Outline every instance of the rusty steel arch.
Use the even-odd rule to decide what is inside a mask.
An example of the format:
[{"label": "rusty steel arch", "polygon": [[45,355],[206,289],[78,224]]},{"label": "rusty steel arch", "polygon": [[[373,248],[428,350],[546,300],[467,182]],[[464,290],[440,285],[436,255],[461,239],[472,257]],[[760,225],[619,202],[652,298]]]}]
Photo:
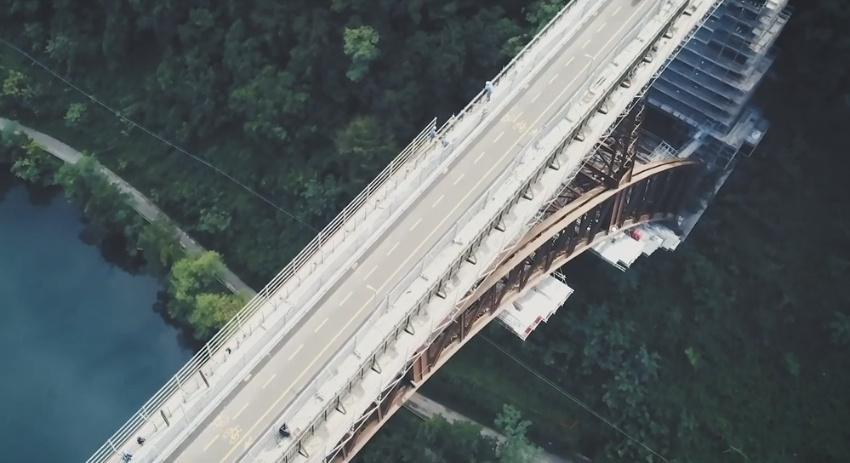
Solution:
[{"label": "rusty steel arch", "polygon": [[678,159],[641,166],[633,175],[631,179],[615,188],[595,187],[566,206],[554,211],[533,228],[514,248],[506,251],[506,255],[494,269],[464,300],[465,307],[483,298],[501,280],[510,276],[510,272],[521,272],[522,286],[527,286],[529,276],[522,265],[541,250],[548,251],[547,246],[563,247],[565,251],[556,256],[548,253],[550,260],[546,262],[546,274],[550,273],[601,241],[608,238],[610,234],[650,222],[673,219],[681,209],[688,190],[693,186],[700,165],[695,161]]},{"label": "rusty steel arch", "polygon": [[682,210],[701,170],[701,164],[692,160],[676,159],[637,166],[616,185],[597,183],[575,191],[566,204],[554,203],[541,222],[535,226],[513,247],[505,251],[499,262],[461,301],[452,319],[442,324],[445,328],[420,349],[415,357],[358,422],[338,445],[337,451],[325,460],[334,463],[348,462],[409,397],[468,341],[498,315],[497,308],[519,297],[524,290],[531,287],[570,260],[614,234],[645,223],[674,220]]}]

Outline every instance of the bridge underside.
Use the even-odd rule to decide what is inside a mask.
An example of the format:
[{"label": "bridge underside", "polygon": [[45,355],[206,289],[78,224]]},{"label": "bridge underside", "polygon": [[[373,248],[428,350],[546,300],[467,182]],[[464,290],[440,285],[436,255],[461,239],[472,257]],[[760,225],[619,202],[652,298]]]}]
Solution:
[{"label": "bridge underside", "polygon": [[[456,159],[437,157],[421,166],[433,168],[404,180],[382,183],[387,189],[425,178],[435,180],[411,202],[394,202],[397,196],[362,196],[375,204],[370,220],[358,204],[346,210],[299,260],[276,277],[256,303],[245,308],[201,355],[186,366],[96,453],[91,462],[115,461],[126,447],[140,452],[140,459],[190,461],[348,461],[419,386],[492,319],[501,307],[572,258],[615,233],[643,223],[675,220],[701,167],[694,162],[670,157],[662,159],[637,153],[643,107],[638,103],[651,81],[709,11],[715,0],[661,0],[634,2],[579,0],[584,9],[562,10],[560,14],[578,21],[603,3],[611,9],[577,40],[565,31],[548,38],[571,52],[558,55],[559,48],[534,45],[548,53],[531,55],[531,70],[557,63],[548,79],[532,79],[543,75],[519,73],[510,98],[523,96],[529,82],[539,84],[524,112],[534,112],[532,125],[519,120],[521,112],[507,111],[514,99],[504,99],[494,123],[477,126],[470,115],[457,124],[471,140]],[[405,161],[419,152],[413,149],[388,167],[387,177],[415,171]],[[576,78],[550,90],[554,101],[531,105],[564,73]],[[483,177],[475,165],[488,151],[501,153]],[[262,391],[282,372],[301,371],[292,379],[283,378],[274,393]],[[403,216],[385,213],[393,204],[409,204],[413,211]],[[431,211],[445,198],[456,203],[447,215]],[[465,172],[480,179],[473,188],[458,185]],[[450,180],[438,167],[451,165],[460,170]],[[338,324],[328,341],[314,334]],[[149,439],[143,448],[132,439],[143,432]],[[334,244],[337,254],[323,255],[326,243]],[[505,132],[511,134],[513,144],[498,144]],[[268,361],[260,353],[267,346],[274,346]],[[372,227],[358,232],[357,220]],[[421,231],[420,239],[410,238],[413,229]],[[292,433],[276,428],[285,421]],[[612,42],[629,26],[620,43]]]},{"label": "bridge underside", "polygon": [[515,247],[506,251],[505,255],[486,277],[464,298],[452,320],[447,320],[442,331],[427,345],[421,347],[410,368],[401,373],[392,387],[384,391],[369,412],[361,418],[339,445],[339,450],[329,462],[348,462],[405,402],[420,387],[467,342],[497,316],[499,308],[517,299],[527,290],[577,256],[616,233],[649,222],[674,222],[685,205],[685,201],[701,171],[701,166],[693,161],[676,159],[634,166],[635,157],[626,155],[620,161],[608,164],[622,169],[611,171],[614,175],[600,175],[612,152],[600,149],[592,160],[586,164],[579,178],[565,189],[546,211],[543,220],[528,233]]}]

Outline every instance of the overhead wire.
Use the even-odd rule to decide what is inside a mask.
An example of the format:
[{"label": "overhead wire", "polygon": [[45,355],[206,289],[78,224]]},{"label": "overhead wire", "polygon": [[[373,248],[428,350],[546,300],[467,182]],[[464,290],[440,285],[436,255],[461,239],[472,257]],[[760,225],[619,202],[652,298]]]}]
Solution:
[{"label": "overhead wire", "polygon": [[515,363],[568,399],[631,441],[637,444],[653,455],[657,457],[666,463],[670,461],[659,453],[637,438],[631,435],[586,404],[574,395],[568,392],[547,377],[526,364],[515,356],[504,349],[484,334],[479,334],[481,338]]},{"label": "overhead wire", "polygon": [[24,57],[69,87],[112,114],[120,120],[137,128],[149,136],[206,167],[238,186],[246,192],[300,224],[314,232],[319,232],[316,228],[296,214],[282,207],[263,194],[248,186],[217,166],[158,134],[132,119],[124,115],[95,96],[87,92],[68,79],[60,75],[51,68],[29,53],[10,42],[0,37],[0,43]]}]

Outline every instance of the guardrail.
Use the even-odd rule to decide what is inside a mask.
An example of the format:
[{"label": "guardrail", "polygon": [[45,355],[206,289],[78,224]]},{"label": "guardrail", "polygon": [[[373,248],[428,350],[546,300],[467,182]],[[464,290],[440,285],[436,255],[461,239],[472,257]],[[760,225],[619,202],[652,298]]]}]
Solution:
[{"label": "guardrail", "polygon": [[308,262],[316,256],[321,248],[334,237],[348,220],[361,211],[362,206],[394,175],[407,165],[415,156],[423,152],[422,148],[430,142],[430,135],[437,125],[434,118],[395,159],[378,174],[324,229],[305,246],[300,253],[260,291],[223,327],[158,391],[87,460],[90,463],[106,462],[110,457],[120,453],[119,449],[123,443],[133,438],[147,421],[161,409],[164,404],[181,391],[182,385],[198,374],[206,363],[238,334],[247,320],[257,314],[264,304],[271,301],[270,297],[302,270]]},{"label": "guardrail", "polygon": [[[148,421],[159,413],[165,423],[169,423],[168,414],[162,408],[173,399],[179,399],[180,406],[188,401],[183,385],[199,377],[207,382],[202,369],[241,333],[243,338],[252,332],[249,321],[260,313],[264,306],[271,305],[272,312],[280,309],[272,300],[273,295],[280,301],[278,292],[297,276],[300,281],[311,275],[333,249],[323,249],[354,216],[362,212],[362,208],[388,180],[407,167],[411,160],[416,160],[432,146],[431,141],[435,138],[444,140],[468,135],[475,127],[463,127],[461,123],[480,110],[504,89],[514,83],[517,77],[547,51],[540,43],[565,32],[568,23],[562,20],[569,14],[578,15],[598,5],[591,1],[575,0],[566,6],[541,29],[532,39],[496,76],[492,82],[492,88],[482,90],[458,114],[451,117],[437,131],[436,120],[432,120],[396,158],[385,168],[315,237],[261,290],[222,328],[161,388],[88,459],[87,463],[101,463],[116,455],[122,455],[122,447],[134,438]],[[283,315],[285,321],[292,316],[297,309],[288,307]],[[188,412],[183,408],[183,417],[188,420]],[[242,332],[247,324],[250,333]],[[284,297],[293,292],[292,288]],[[583,9],[576,7],[579,3]]]},{"label": "guardrail", "polygon": [[[346,392],[351,390],[353,384],[367,372],[377,360],[388,348],[391,339],[400,335],[409,324],[411,320],[430,300],[444,282],[445,278],[440,278],[429,286],[412,306],[411,310],[390,329],[388,336],[373,349],[369,354],[361,356],[363,360],[361,364],[334,396],[324,402],[330,407],[336,406]],[[530,175],[520,182],[515,195],[500,206],[495,214],[489,218],[481,230],[456,256],[446,267],[445,275],[453,275],[480,244],[486,234],[498,226],[504,216],[532,186],[536,180],[560,152],[560,148],[547,155],[544,162]],[[309,436],[325,417],[320,412],[290,444],[278,461],[289,463],[298,455],[301,440]],[[581,128],[594,112],[610,95],[617,86],[614,82],[608,90],[595,96],[589,103],[589,109],[583,118],[572,126],[561,144],[566,144]],[[460,221],[445,234],[456,233],[459,226],[468,224],[469,216],[479,213],[490,201],[490,190],[465,213],[468,222]],[[379,304],[380,310],[375,310],[363,326],[370,326],[372,319],[386,313],[391,295]],[[669,14],[668,24],[683,13],[687,3],[682,2],[678,9],[661,12]],[[661,38],[665,31],[661,31],[653,37],[649,44],[639,50],[638,55],[645,55],[649,50],[650,45]],[[401,283],[392,289],[391,294],[407,288]],[[354,337],[344,351],[353,349],[357,341]],[[621,80],[633,67],[628,66],[616,81]],[[420,263],[413,272],[421,271],[425,263]],[[338,446],[331,450],[330,456],[340,450]],[[504,183],[496,180],[499,189],[504,188]],[[507,169],[501,178],[506,174],[513,174],[513,169]],[[432,340],[440,333],[432,333],[428,339]],[[542,130],[540,138],[545,138],[546,130]],[[437,250],[433,249],[426,255],[430,255]],[[547,126],[561,121],[551,121]],[[536,145],[530,142],[526,147]],[[450,318],[445,323],[451,323]],[[410,364],[404,368],[409,369]],[[657,77],[657,72],[652,78]]]},{"label": "guardrail", "polygon": [[[553,31],[553,26],[569,12],[579,15],[599,5],[574,1],[561,10],[540,32],[497,76],[495,82],[508,75],[509,68],[529,56],[528,50],[541,42],[541,37],[545,37]],[[393,293],[397,294],[406,288],[409,281],[421,272],[431,256],[441,250],[439,246],[434,246],[407,276],[397,284],[376,308],[362,326],[369,326],[374,319],[389,310],[389,301],[394,298]],[[301,427],[304,431],[301,435],[295,437],[278,461],[289,462],[298,454],[300,440],[308,436],[324,418],[321,412],[308,425]],[[468,219],[483,208],[490,200],[491,191],[487,191],[465,214],[467,221],[461,220],[442,235],[443,238],[454,234],[467,223]],[[456,116],[447,121],[441,129],[440,133],[450,130],[461,120],[473,112],[487,93],[482,91]],[[332,406],[339,401],[344,392],[349,389],[351,382],[368,370],[377,353],[363,357],[367,360],[337,393],[324,402]],[[354,351],[358,342],[356,335],[334,357],[333,362],[339,358]],[[509,166],[493,184],[501,185],[504,178],[510,177],[514,171]],[[397,335],[407,323],[406,319],[390,330]],[[427,292],[414,306],[420,306],[431,296],[432,292]],[[453,265],[458,265],[467,256],[464,252]],[[522,161],[521,156],[514,159],[512,165]],[[582,4],[584,10],[572,8],[577,4]],[[509,78],[511,83],[518,73],[513,73]],[[490,230],[494,224],[489,222],[485,229]],[[539,56],[536,52],[532,57],[536,60]],[[549,39],[558,34],[548,35]],[[493,220],[498,221],[500,217]]]}]

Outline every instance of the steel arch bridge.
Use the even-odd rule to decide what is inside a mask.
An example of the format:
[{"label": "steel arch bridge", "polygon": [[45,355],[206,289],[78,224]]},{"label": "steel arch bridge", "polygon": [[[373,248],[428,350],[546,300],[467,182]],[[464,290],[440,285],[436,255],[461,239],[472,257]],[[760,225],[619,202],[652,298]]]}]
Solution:
[{"label": "steel arch bridge", "polygon": [[544,219],[529,231],[468,294],[450,319],[445,321],[409,364],[383,392],[370,411],[364,414],[341,442],[331,461],[337,463],[349,461],[405,402],[441,367],[473,337],[498,315],[500,307],[519,298],[523,293],[571,260],[601,242],[628,229],[652,222],[675,223],[703,170],[699,162],[687,159],[674,159],[628,167],[616,184],[594,181],[594,174],[601,172],[591,161],[582,172],[585,188],[575,186],[584,183],[579,179],[568,187],[544,213]]}]

